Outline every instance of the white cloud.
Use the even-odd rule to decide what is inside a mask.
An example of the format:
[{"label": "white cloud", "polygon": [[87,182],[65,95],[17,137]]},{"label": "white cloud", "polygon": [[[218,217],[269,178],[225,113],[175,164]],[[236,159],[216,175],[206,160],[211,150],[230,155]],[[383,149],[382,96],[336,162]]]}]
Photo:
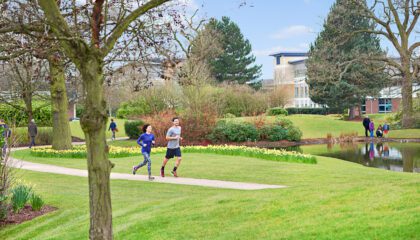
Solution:
[{"label": "white cloud", "polygon": [[256,57],[266,57],[270,55],[271,54],[278,52],[304,52],[308,51],[309,47],[309,44],[305,43],[301,43],[296,46],[293,47],[277,46],[271,48],[259,50],[254,50],[253,53]]},{"label": "white cloud", "polygon": [[303,25],[293,25],[288,27],[287,27],[272,35],[271,34],[271,38],[276,39],[287,39],[312,33],[313,31],[310,27]]}]

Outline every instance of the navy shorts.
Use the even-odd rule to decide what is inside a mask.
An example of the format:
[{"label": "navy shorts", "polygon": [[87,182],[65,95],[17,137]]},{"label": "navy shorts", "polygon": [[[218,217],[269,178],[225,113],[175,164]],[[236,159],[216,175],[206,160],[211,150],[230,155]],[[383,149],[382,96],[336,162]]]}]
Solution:
[{"label": "navy shorts", "polygon": [[172,149],[168,148],[167,149],[165,158],[170,159],[176,157],[181,157],[181,149],[179,148]]}]

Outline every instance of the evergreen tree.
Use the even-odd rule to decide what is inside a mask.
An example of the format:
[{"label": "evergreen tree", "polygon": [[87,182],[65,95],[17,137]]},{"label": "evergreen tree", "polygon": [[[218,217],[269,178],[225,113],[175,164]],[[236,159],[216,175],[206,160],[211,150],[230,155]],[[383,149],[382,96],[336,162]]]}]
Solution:
[{"label": "evergreen tree", "polygon": [[[379,92],[389,81],[385,71],[385,66],[383,62],[375,62],[371,61],[372,57],[382,57],[386,54],[381,50],[380,41],[374,34],[364,32],[356,33],[362,29],[370,29],[374,30],[374,25],[372,21],[361,15],[360,5],[354,3],[354,0],[337,0],[333,6],[324,24],[323,29],[310,49],[309,58],[307,62],[308,76],[307,82],[310,87],[310,96],[313,101],[320,104],[326,104],[329,108],[340,112],[349,108],[352,110],[354,106],[359,106],[367,96],[376,96]],[[365,0],[358,0],[363,2],[365,5]]]},{"label": "evergreen tree", "polygon": [[213,75],[219,82],[226,81],[237,82],[242,84],[248,81],[253,80],[261,76],[261,65],[253,65],[255,62],[255,56],[251,54],[252,48],[249,40],[245,39],[238,26],[227,17],[225,15],[220,21],[216,19],[211,19],[207,26],[213,28],[221,34],[221,41],[223,53],[217,57],[209,60]]}]

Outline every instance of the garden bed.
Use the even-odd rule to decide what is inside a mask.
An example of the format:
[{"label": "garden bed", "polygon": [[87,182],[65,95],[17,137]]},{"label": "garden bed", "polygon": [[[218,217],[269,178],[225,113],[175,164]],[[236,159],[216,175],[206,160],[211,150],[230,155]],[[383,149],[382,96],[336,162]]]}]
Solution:
[{"label": "garden bed", "polygon": [[4,226],[14,224],[19,224],[33,219],[39,216],[41,216],[54,211],[58,209],[57,208],[50,206],[46,205],[42,207],[40,211],[34,211],[31,206],[27,205],[18,213],[14,213],[10,208],[8,215],[8,217],[4,220],[0,220],[0,226]]}]

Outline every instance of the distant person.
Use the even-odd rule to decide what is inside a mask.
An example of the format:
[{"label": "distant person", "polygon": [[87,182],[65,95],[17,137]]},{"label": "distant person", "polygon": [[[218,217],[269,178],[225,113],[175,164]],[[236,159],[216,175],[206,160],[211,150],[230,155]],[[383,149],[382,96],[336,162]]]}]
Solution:
[{"label": "distant person", "polygon": [[382,138],[383,136],[383,130],[382,125],[379,125],[376,131],[376,135],[378,138]]},{"label": "distant person", "polygon": [[366,116],[363,120],[363,125],[365,129],[365,136],[368,137],[369,128],[370,120],[368,116]]},{"label": "distant person", "polygon": [[141,146],[141,150],[142,154],[144,157],[144,161],[138,165],[137,166],[133,166],[133,175],[135,175],[137,170],[147,164],[149,180],[154,180],[154,178],[151,173],[151,160],[150,156],[152,145],[156,144],[155,143],[155,137],[152,133],[152,126],[148,124],[147,124],[143,126],[142,131],[143,129],[143,134],[138,138],[137,143]]},{"label": "distant person", "polygon": [[387,135],[390,129],[390,127],[386,122],[383,127],[384,138],[386,135]]},{"label": "distant person", "polygon": [[373,138],[374,137],[374,133],[375,129],[374,122],[372,119],[369,123],[369,127],[370,137]]},{"label": "distant person", "polygon": [[4,141],[1,147],[2,149],[2,154],[3,158],[4,158],[7,151],[9,137],[11,136],[11,131],[8,126],[3,119],[0,119],[0,128],[2,132],[2,134],[1,132]]},{"label": "distant person", "polygon": [[115,140],[116,139],[115,135],[118,130],[117,125],[114,121],[114,119],[111,119],[111,123],[110,123],[108,131],[112,131],[112,135],[111,140]]},{"label": "distant person", "polygon": [[33,148],[31,147],[35,146],[35,139],[38,133],[38,131],[37,126],[34,119],[32,119],[29,124],[28,127],[28,131],[30,138],[30,143],[29,148]]},{"label": "distant person", "polygon": [[182,140],[181,133],[181,128],[179,125],[179,118],[176,117],[172,119],[172,121],[173,126],[172,127],[168,129],[166,136],[166,140],[168,140],[166,155],[162,164],[161,171],[161,177],[165,177],[164,170],[164,169],[168,161],[172,158],[177,157],[177,160],[173,169],[171,173],[174,177],[178,177],[177,173],[177,169],[179,166],[181,162],[181,157],[180,140]]}]

